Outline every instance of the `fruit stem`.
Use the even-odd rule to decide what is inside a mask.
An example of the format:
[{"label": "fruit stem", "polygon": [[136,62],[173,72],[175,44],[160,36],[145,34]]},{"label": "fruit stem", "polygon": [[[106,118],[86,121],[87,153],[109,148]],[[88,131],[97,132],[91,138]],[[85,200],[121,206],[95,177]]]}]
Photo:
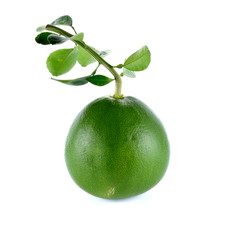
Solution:
[{"label": "fruit stem", "polygon": [[122,80],[119,74],[117,73],[118,76],[116,76],[115,81],[115,92],[113,96],[115,98],[119,99],[123,98],[123,94],[121,93],[122,87]]},{"label": "fruit stem", "polygon": [[[97,53],[89,46],[82,41],[71,39],[72,41],[80,46],[84,49],[109,71],[114,77],[115,81],[115,92],[113,96],[113,97],[118,99],[123,98],[123,94],[121,93],[122,85],[122,80],[120,76],[114,68],[113,66],[112,66],[107,62]],[[59,34],[68,38],[70,38],[74,36],[68,32],[53,25],[49,24],[47,25],[46,25],[45,29]]]}]

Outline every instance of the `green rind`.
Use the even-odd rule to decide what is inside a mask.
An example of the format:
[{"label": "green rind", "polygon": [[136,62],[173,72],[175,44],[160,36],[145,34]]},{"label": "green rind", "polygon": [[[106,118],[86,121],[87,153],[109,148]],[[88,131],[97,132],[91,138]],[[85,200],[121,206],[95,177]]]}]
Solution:
[{"label": "green rind", "polygon": [[115,99],[111,97],[102,97],[94,101],[85,107],[78,115],[72,125],[67,138],[65,152],[65,157],[68,170],[74,181],[83,189],[91,194],[102,198],[115,199],[119,199],[131,197],[147,191],[157,184],[162,178],[167,168],[169,159],[169,145],[166,133],[162,124],[152,111],[143,103],[137,99],[132,97],[126,97],[123,99]]}]

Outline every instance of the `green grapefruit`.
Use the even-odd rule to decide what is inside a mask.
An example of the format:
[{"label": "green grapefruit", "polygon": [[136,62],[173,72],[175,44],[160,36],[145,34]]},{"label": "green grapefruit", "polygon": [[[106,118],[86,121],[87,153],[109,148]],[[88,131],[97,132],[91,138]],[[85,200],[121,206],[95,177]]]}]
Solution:
[{"label": "green grapefruit", "polygon": [[133,97],[125,97],[122,99],[118,99],[111,97],[102,97],[90,103],[78,114],[71,127],[66,141],[65,154],[66,164],[69,172],[76,184],[89,193],[98,197],[110,199],[119,199],[131,197],[147,191],[157,184],[162,178],[167,168],[169,159],[169,144],[166,133],[162,124],[156,116],[144,103]]}]

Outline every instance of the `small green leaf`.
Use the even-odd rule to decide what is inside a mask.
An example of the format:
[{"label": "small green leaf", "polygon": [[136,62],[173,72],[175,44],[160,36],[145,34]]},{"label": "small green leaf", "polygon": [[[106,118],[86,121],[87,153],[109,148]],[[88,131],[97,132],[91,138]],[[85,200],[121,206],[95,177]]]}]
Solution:
[{"label": "small green leaf", "polygon": [[126,60],[123,66],[127,69],[133,71],[141,71],[147,68],[150,62],[150,52],[147,46],[143,46],[143,47],[134,53],[129,57]]},{"label": "small green leaf", "polygon": [[37,32],[41,32],[45,30],[45,25],[41,26],[39,26],[36,30]]},{"label": "small green leaf", "polygon": [[72,40],[82,41],[84,37],[84,33],[82,32],[78,34],[77,34],[70,38]]},{"label": "small green leaf", "polygon": [[84,77],[78,78],[70,80],[62,80],[54,78],[50,78],[53,80],[69,85],[78,86],[83,85],[88,83],[89,82],[85,79],[90,76],[86,76]]},{"label": "small green leaf", "polygon": [[50,43],[50,44],[54,45],[56,44],[60,44],[65,42],[70,39],[57,35],[53,34],[52,34],[48,36],[47,39]]},{"label": "small green leaf", "polygon": [[90,76],[86,78],[87,81],[95,85],[99,86],[103,86],[109,83],[115,79],[111,79],[103,75],[93,75],[95,76]]},{"label": "small green leaf", "polygon": [[121,69],[123,66],[124,65],[120,64],[114,67]]},{"label": "small green leaf", "polygon": [[125,68],[123,68],[123,75],[124,75],[131,78],[135,78],[136,76],[134,72],[129,70]]},{"label": "small green leaf", "polygon": [[101,57],[105,57],[109,55],[112,51],[110,50],[103,50],[105,51],[100,51],[99,54]]},{"label": "small green leaf", "polygon": [[99,63],[95,70],[91,73],[91,76],[95,75],[98,69],[101,64]]},{"label": "small green leaf", "polygon": [[70,16],[66,15],[62,16],[58,18],[51,23],[53,25],[61,25],[72,26],[72,18]]},{"label": "small green leaf", "polygon": [[79,54],[77,48],[72,48],[70,49],[62,49],[52,52],[49,56],[47,60],[47,67],[50,73],[54,76],[58,76],[66,73],[72,69],[76,62],[79,56]]},{"label": "small green leaf", "polygon": [[36,42],[43,45],[47,45],[51,43],[48,41],[48,36],[53,34],[50,32],[44,32],[39,34],[38,34],[35,39]]},{"label": "small green leaf", "polygon": [[[78,62],[82,65],[80,66],[85,67],[97,61],[96,59],[83,48],[80,46],[78,46],[79,53],[79,57]],[[102,57],[104,58],[105,57],[110,54],[111,50],[100,51],[92,47],[89,47]]]},{"label": "small green leaf", "polygon": [[[76,47],[78,48],[79,54],[78,62],[80,63],[82,67],[85,67],[92,63],[96,62],[96,59],[83,48],[80,46]],[[95,52],[99,54],[99,51],[92,47],[91,47]]]}]

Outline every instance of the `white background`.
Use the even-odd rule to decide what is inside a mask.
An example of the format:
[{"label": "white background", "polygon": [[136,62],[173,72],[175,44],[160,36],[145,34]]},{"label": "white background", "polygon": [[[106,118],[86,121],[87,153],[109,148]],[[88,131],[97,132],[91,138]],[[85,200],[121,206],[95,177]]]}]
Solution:
[{"label": "white background", "polygon": [[[163,239],[201,240],[222,239],[239,240],[239,230],[239,108],[239,2],[230,0],[206,0],[194,1],[190,0],[140,1],[131,0],[111,1],[104,0],[98,1],[23,1],[5,1],[0,10],[1,30],[1,65],[0,102],[1,106],[0,131],[0,240],[15,240],[90,239]],[[151,49],[152,61],[147,71],[137,73],[137,79],[123,78],[123,92],[125,96],[132,95],[144,101],[161,119],[167,131],[171,147],[170,165],[164,179],[155,187],[143,195],[125,200],[112,201],[96,198],[86,193],[75,185],[67,171],[64,159],[64,149],[65,139],[73,119],[84,106],[96,98],[114,93],[114,83],[100,88],[89,84],[79,87],[71,87],[52,81],[44,63],[49,53],[59,48],[73,46],[69,43],[61,46],[42,46],[35,43],[36,27],[49,23],[60,16],[67,14],[72,16],[75,28],[85,33],[85,42],[101,50],[112,49],[112,53],[107,59],[113,65],[122,63],[125,58],[145,44]],[[78,77],[93,71],[94,65],[84,70],[78,65],[72,73],[66,74],[65,78]]]}]

